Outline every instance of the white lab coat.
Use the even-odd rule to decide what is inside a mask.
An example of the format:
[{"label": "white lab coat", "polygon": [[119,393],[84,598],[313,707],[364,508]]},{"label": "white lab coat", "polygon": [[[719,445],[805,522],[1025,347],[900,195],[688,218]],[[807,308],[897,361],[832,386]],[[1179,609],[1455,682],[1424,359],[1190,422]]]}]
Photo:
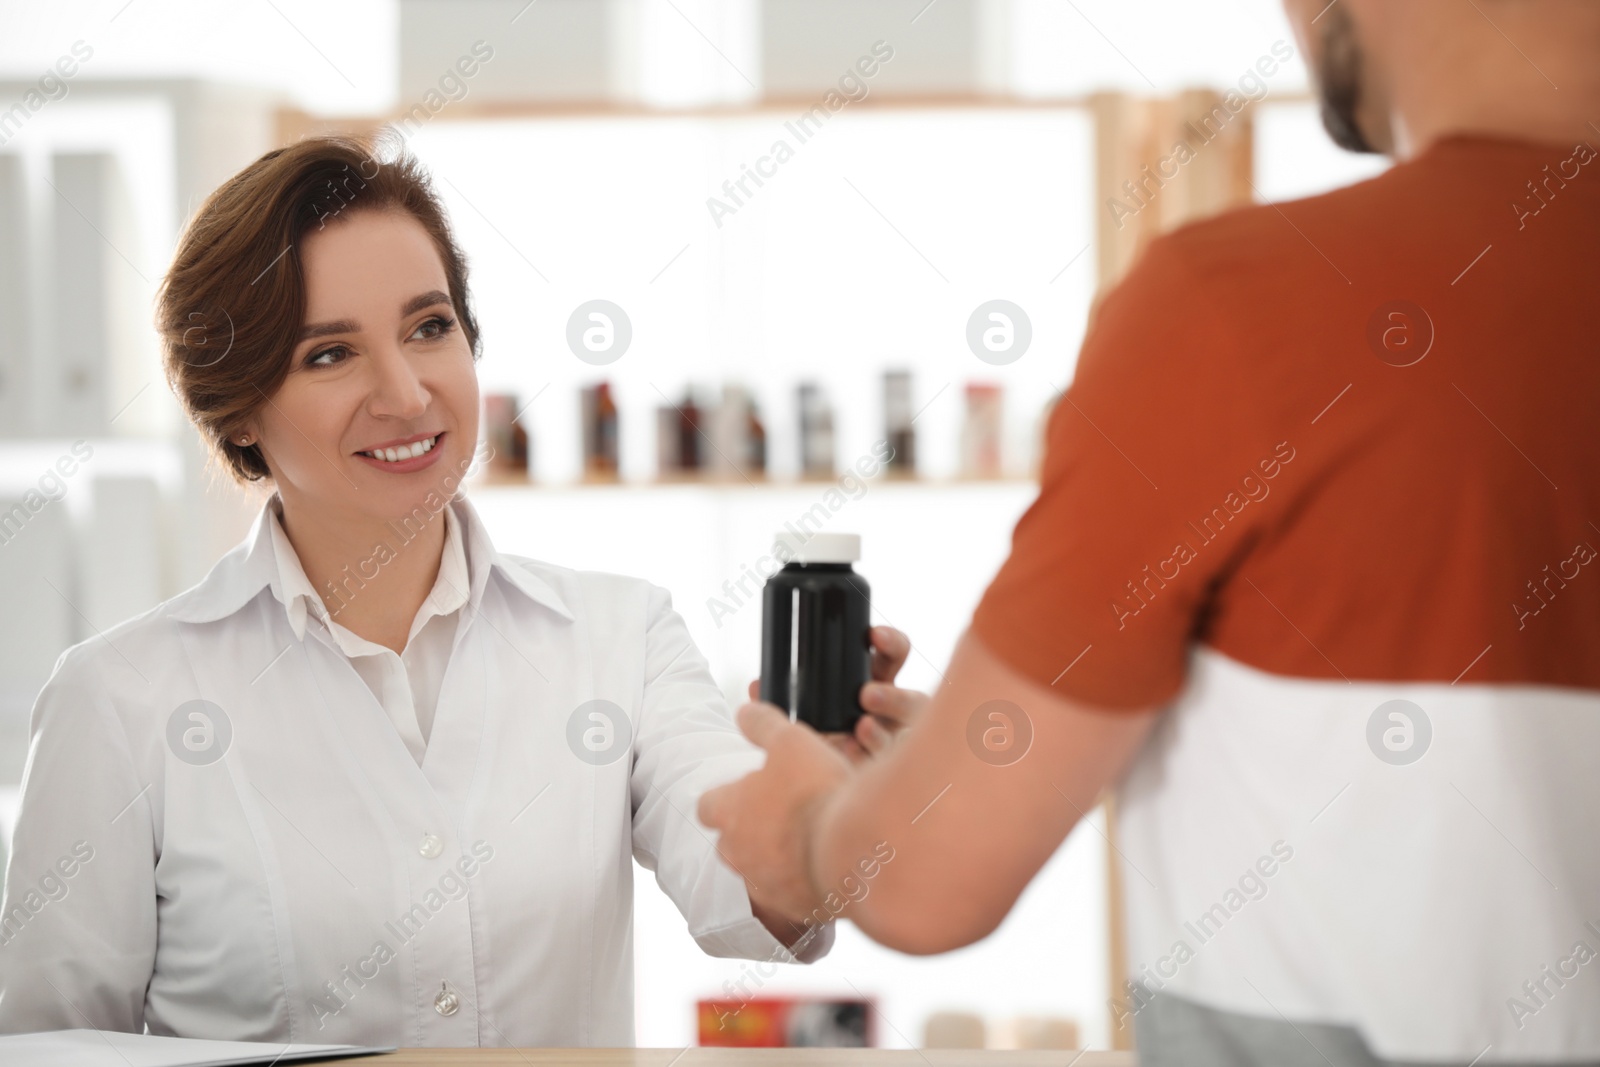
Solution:
[{"label": "white lab coat", "polygon": [[[219,1039],[417,1046],[627,1046],[633,1044],[632,858],[652,869],[703,950],[715,956],[793,960],[752,914],[743,880],[721,862],[695,812],[700,793],[760,766],[763,756],[734,729],[727,705],[665,590],[636,579],[568,569],[496,553],[470,503],[452,502],[466,534],[471,587],[420,768],[368,687],[321,626],[296,639],[272,585],[279,580],[265,519],[193,589],[62,654],[34,709],[23,797],[0,915],[0,1032],[87,1027]],[[623,709],[606,751],[606,719],[589,714],[598,699]],[[807,962],[829,950],[831,929],[802,952]]]}]

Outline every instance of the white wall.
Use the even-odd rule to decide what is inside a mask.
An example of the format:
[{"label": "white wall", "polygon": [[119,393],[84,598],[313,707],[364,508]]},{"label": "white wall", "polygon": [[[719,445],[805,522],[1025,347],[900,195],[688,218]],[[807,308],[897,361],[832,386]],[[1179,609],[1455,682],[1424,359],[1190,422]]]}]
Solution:
[{"label": "white wall", "polygon": [[[0,77],[35,75],[80,38],[97,49],[90,77],[188,76],[274,87],[302,108],[321,114],[381,113],[399,104],[399,0],[274,0],[274,4],[209,2],[205,0],[100,0],[72,5],[3,0],[0,4]],[[1010,35],[1003,49],[1011,70],[997,85],[1025,96],[1076,95],[1104,87],[1156,93],[1194,85],[1227,86],[1277,39],[1292,40],[1278,0],[1146,0],[1138,5],[1116,0],[987,0]],[[656,105],[748,100],[751,82],[762,84],[757,0],[633,0],[640,99]],[[1274,83],[1284,91],[1305,88],[1304,69],[1296,62]]]},{"label": "white wall", "polygon": [[1256,152],[1254,181],[1262,199],[1273,202],[1312,196],[1374,177],[1390,167],[1387,157],[1349,152],[1336,146],[1323,130],[1317,103],[1308,101],[1284,103],[1267,101],[1255,111]]}]

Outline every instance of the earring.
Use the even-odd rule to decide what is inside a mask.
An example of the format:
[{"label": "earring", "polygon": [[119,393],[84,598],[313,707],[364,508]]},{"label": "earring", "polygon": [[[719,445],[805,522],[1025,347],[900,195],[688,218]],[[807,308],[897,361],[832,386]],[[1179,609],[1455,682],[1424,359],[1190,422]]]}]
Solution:
[{"label": "earring", "polygon": [[240,437],[237,443],[241,446],[248,446],[251,442],[251,438],[248,434]]}]

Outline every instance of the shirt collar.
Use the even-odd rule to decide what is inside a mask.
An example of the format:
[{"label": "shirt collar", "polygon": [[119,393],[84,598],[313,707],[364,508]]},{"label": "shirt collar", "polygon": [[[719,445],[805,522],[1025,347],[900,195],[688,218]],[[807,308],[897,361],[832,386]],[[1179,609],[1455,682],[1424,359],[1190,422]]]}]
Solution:
[{"label": "shirt collar", "polygon": [[[173,600],[166,613],[180,622],[201,623],[217,621],[237,612],[266,589],[287,606],[297,638],[303,635],[308,603],[321,604],[287,542],[277,516],[280,505],[276,492],[262,506],[247,537],[219,560],[201,583]],[[569,622],[576,618],[554,587],[517,559],[497,552],[473,505],[463,496],[457,496],[446,505],[456,520],[460,560],[467,577],[465,602],[476,613],[491,573],[497,571],[509,586]],[[451,598],[435,602],[435,611],[443,612],[461,605],[436,582],[434,592]],[[287,574],[279,559],[293,559],[292,573]],[[453,565],[447,555],[440,574]],[[286,552],[276,550],[280,537]],[[296,573],[303,589],[293,584]],[[459,572],[453,573],[459,589]]]},{"label": "shirt collar", "polygon": [[[265,508],[276,569],[270,588],[277,600],[284,605],[296,639],[303,639],[307,617],[313,616],[326,624],[337,620],[337,613],[330,614],[323,599],[314,589],[283,527],[281,498],[274,494]],[[440,566],[435,582],[412,627],[411,635],[433,615],[449,615],[468,602],[471,583],[460,531],[461,522],[452,508],[444,508],[446,530]],[[364,577],[367,565],[380,565],[369,559],[358,567],[357,580]],[[338,639],[340,630],[330,627]]]},{"label": "shirt collar", "polygon": [[281,500],[274,494],[265,507],[264,512],[275,568],[268,585],[275,598],[285,605],[291,629],[297,640],[303,639],[307,616],[313,612],[325,620],[327,615],[282,527]]}]

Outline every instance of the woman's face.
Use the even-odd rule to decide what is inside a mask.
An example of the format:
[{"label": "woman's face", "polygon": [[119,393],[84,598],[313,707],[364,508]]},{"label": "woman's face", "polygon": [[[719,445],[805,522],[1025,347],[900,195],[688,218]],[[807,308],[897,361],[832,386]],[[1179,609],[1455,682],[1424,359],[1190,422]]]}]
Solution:
[{"label": "woman's face", "polygon": [[449,498],[470,463],[477,434],[479,395],[471,350],[450,299],[444,267],[426,231],[409,213],[362,209],[306,235],[299,248],[306,291],[306,317],[286,381],[254,417],[253,432],[287,507],[308,506],[329,513],[393,520],[413,512],[430,492]]}]

